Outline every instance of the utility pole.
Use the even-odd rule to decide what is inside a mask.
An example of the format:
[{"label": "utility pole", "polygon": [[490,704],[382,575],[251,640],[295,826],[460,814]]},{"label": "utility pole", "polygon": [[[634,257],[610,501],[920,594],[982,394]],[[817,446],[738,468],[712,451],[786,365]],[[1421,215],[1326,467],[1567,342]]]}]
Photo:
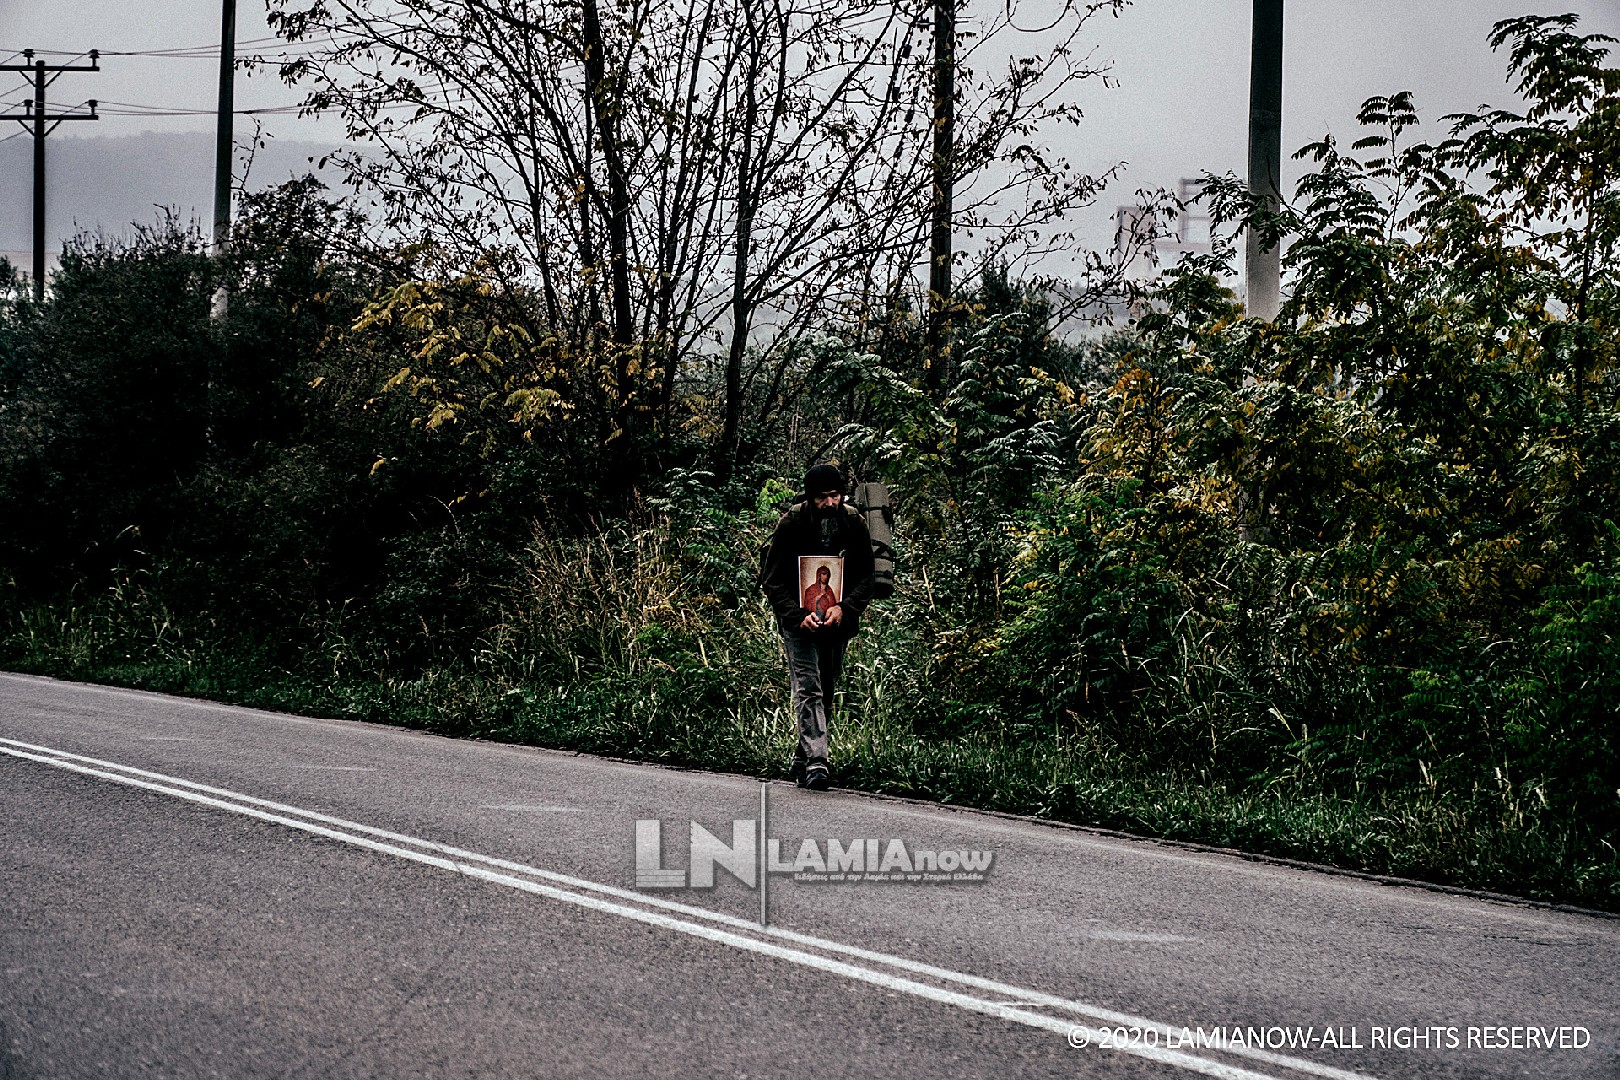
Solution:
[{"label": "utility pole", "polygon": [[35,304],[42,304],[44,296],[46,233],[46,170],[45,139],[60,122],[74,120],[97,120],[95,99],[89,100],[90,113],[47,114],[45,90],[57,73],[68,71],[99,71],[98,50],[89,50],[90,65],[52,64],[34,58],[34,50],[23,50],[26,63],[0,65],[0,71],[22,72],[31,76],[34,93],[24,112],[0,114],[0,120],[14,119],[31,129],[34,137],[33,189],[33,236],[32,269]]},{"label": "utility pole", "polygon": [[934,47],[932,186],[932,224],[930,248],[929,307],[925,341],[926,385],[937,390],[944,375],[947,319],[952,289],[953,238],[952,233],[953,173],[954,166],[955,0],[933,0],[933,25]]},{"label": "utility pole", "polygon": [[[1280,205],[1281,119],[1282,101],[1283,0],[1254,0],[1248,148],[1248,186],[1260,213],[1275,213]],[[1281,307],[1279,247],[1263,247],[1263,241],[1252,226],[1247,233],[1245,259],[1248,314],[1271,322]]]},{"label": "utility pole", "polygon": [[[236,0],[222,0],[222,23],[216,135],[216,167],[213,230],[213,250],[216,257],[224,255],[229,241],[231,217],[231,195],[233,179],[233,164],[234,56]],[[218,319],[225,315],[228,303],[228,291],[222,282],[213,299],[213,314]]]}]

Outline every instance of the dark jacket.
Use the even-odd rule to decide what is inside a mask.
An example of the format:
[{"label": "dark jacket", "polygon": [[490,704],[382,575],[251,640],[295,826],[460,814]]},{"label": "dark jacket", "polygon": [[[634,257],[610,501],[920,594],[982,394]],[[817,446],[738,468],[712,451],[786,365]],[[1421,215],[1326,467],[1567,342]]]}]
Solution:
[{"label": "dark jacket", "polygon": [[815,510],[809,503],[794,504],[780,520],[774,530],[762,570],[766,594],[782,630],[804,636],[833,632],[829,630],[803,631],[799,625],[809,612],[802,606],[797,564],[801,556],[838,555],[844,557],[844,575],[842,633],[847,637],[856,634],[860,617],[872,599],[874,563],[867,528],[860,512],[846,502],[840,506],[830,537],[824,541]]}]

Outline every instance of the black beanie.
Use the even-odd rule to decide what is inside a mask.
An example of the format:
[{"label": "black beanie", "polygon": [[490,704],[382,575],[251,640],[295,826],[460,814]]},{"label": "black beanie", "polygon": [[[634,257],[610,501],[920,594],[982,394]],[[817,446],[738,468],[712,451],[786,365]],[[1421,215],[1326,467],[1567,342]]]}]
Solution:
[{"label": "black beanie", "polygon": [[844,480],[840,471],[836,466],[824,463],[815,465],[807,471],[804,481],[804,493],[811,498],[832,491],[843,492]]}]

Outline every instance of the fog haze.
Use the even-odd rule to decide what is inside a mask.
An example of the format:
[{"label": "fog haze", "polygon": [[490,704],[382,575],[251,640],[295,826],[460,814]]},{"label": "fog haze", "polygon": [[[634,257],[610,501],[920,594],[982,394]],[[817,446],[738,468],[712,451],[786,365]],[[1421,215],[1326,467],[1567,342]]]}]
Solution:
[{"label": "fog haze", "polygon": [[[1140,0],[1117,18],[1098,18],[1087,33],[1097,58],[1112,61],[1112,87],[1086,83],[1075,95],[1087,115],[1079,127],[1061,130],[1051,142],[1077,165],[1094,172],[1125,162],[1122,178],[1072,224],[1084,244],[1106,247],[1112,236],[1112,210],[1140,188],[1168,187],[1203,170],[1241,172],[1244,163],[1250,0]],[[1287,0],[1283,145],[1289,151],[1330,131],[1349,135],[1359,103],[1370,95],[1412,89],[1429,138],[1440,137],[1442,115],[1486,103],[1509,106],[1514,98],[1504,80],[1505,57],[1492,53],[1485,39],[1494,21],[1530,11],[1529,0],[1365,0],[1352,4],[1326,0]],[[155,205],[173,207],[184,217],[209,218],[213,164],[211,115],[163,117],[108,116],[95,124],[66,124],[51,137],[50,213],[53,247],[82,227],[119,232],[132,220],[151,221]],[[98,0],[0,1],[0,53],[22,48],[123,51],[212,44],[218,40],[218,7],[210,0],[149,0],[127,5]],[[215,100],[217,68],[213,60],[104,55],[99,74],[64,74],[50,90],[53,109],[86,99],[207,110]],[[335,145],[342,133],[336,122],[275,114],[258,118],[272,146],[261,152],[249,183],[276,182]],[[29,138],[0,142],[0,248],[28,247],[31,187]],[[300,96],[263,71],[237,76],[238,109],[292,105]],[[1581,30],[1620,35],[1620,4],[1613,0],[1567,0],[1556,7],[1583,15]],[[278,46],[251,42],[268,37],[261,0],[242,0],[237,31],[243,54]],[[24,81],[13,74],[0,101],[20,109]],[[1300,173],[1297,163],[1287,162],[1285,187]],[[237,118],[239,140],[253,130],[246,118]]]}]

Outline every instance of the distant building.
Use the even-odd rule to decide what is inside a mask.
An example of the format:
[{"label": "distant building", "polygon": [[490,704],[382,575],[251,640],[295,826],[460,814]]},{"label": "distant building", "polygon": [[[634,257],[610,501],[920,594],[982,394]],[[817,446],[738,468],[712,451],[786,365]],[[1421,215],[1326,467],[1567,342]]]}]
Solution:
[{"label": "distant building", "polygon": [[1115,215],[1116,228],[1114,245],[1116,260],[1123,264],[1127,278],[1140,281],[1148,280],[1173,267],[1185,254],[1209,254],[1211,250],[1211,221],[1206,208],[1194,202],[1202,186],[1197,179],[1181,178],[1174,195],[1186,209],[1175,213],[1172,208],[1131,205],[1117,207]]}]

